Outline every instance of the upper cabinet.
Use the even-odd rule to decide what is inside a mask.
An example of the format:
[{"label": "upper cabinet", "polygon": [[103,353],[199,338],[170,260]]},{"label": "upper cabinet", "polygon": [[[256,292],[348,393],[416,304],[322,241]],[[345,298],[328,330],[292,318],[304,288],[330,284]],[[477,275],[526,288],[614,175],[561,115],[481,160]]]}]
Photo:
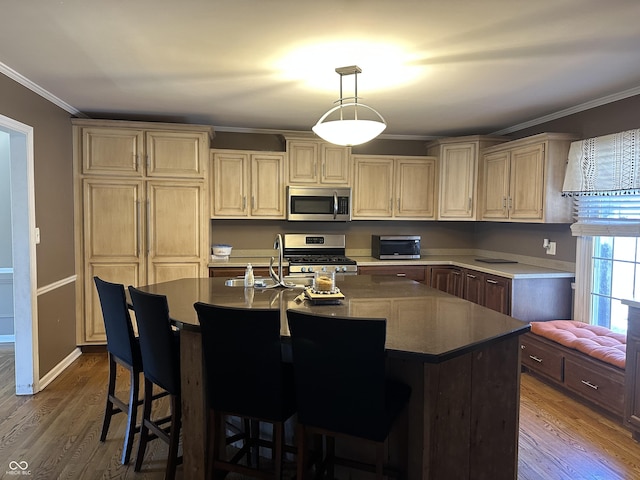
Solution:
[{"label": "upper cabinet", "polygon": [[212,218],[247,218],[284,219],[286,214],[285,206],[284,169],[285,154],[281,152],[257,152],[226,150],[211,150],[212,173],[211,204]]},{"label": "upper cabinet", "polygon": [[481,204],[480,220],[538,223],[568,223],[572,222],[571,209],[571,200],[561,195],[569,146],[576,136],[564,134],[545,133],[509,142],[486,149],[483,156],[480,176]]},{"label": "upper cabinet", "polygon": [[503,137],[476,136],[466,136],[440,139],[430,142],[427,146],[427,154],[438,157],[439,164],[439,196],[437,220],[477,220],[477,213],[478,192],[476,187],[478,178],[478,163],[485,148],[507,141]]},{"label": "upper cabinet", "polygon": [[140,124],[136,122],[120,122],[87,120],[73,123],[80,127],[75,133],[81,137],[75,143],[83,150],[77,154],[82,160],[82,174],[117,176],[188,178],[204,178],[208,162],[209,138],[212,133],[208,127],[196,128],[187,125],[169,124]]},{"label": "upper cabinet", "polygon": [[354,155],[354,171],[353,204],[352,215],[353,219],[418,219],[422,220],[435,219],[435,183],[436,161],[435,157],[383,156]]},{"label": "upper cabinet", "polygon": [[321,141],[316,138],[292,137],[286,136],[286,149],[288,157],[286,185],[341,185],[345,186],[350,184],[350,159],[351,151],[350,147],[338,146]]}]

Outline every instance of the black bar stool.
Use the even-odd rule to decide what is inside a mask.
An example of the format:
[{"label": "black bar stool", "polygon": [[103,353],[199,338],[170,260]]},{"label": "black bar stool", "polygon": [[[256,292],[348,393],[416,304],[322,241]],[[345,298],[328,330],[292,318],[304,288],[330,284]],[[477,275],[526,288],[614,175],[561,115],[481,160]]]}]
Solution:
[{"label": "black bar stool", "polygon": [[[207,397],[210,410],[209,479],[215,469],[261,478],[282,479],[284,444],[284,422],[295,413],[295,397],[292,364],[281,361],[280,310],[234,308],[195,303],[195,307],[200,323],[205,364]],[[252,432],[245,432],[243,447],[230,460],[225,453],[227,442],[223,422],[225,416],[235,416],[250,420]],[[250,452],[252,448],[261,446],[271,448],[274,467],[272,472],[259,469],[259,464],[252,468]],[[259,437],[259,421],[273,424],[273,442],[262,442]],[[238,463],[246,454],[247,466]]]},{"label": "black bar stool", "polygon": [[[411,390],[409,386],[386,377],[386,354],[385,349],[386,319],[341,318],[334,316],[313,315],[295,310],[288,310],[287,314],[291,337],[298,417],[297,443],[298,447],[297,480],[303,480],[311,463],[315,464],[317,477],[327,470],[329,478],[333,478],[334,464],[374,472],[379,480],[392,471],[384,466],[386,440],[394,422],[405,408],[410,396]],[[373,444],[375,448],[375,463],[369,464],[335,456],[335,437],[350,437]],[[311,434],[324,436],[326,444],[326,453],[317,461],[308,458],[309,451],[307,437]]]},{"label": "black bar stool", "polygon": [[[94,280],[101,305],[107,340],[107,348],[109,360],[109,374],[107,398],[104,418],[100,438],[101,442],[105,442],[112,416],[121,412],[127,413],[127,421],[121,460],[124,465],[128,463],[131,455],[135,433],[139,431],[136,421],[137,417],[137,407],[142,403],[139,399],[139,376],[143,369],[139,343],[134,333],[125,295],[124,285],[105,281],[95,275]],[[120,399],[115,394],[116,385],[117,363],[129,371],[130,383],[128,403]]]},{"label": "black bar stool", "polygon": [[[178,452],[181,423],[180,355],[179,334],[171,326],[166,296],[147,293],[130,286],[128,286],[137,321],[144,374],[144,399],[143,416],[137,456],[134,471],[140,471],[144,458],[147,442],[158,437],[169,445],[169,450],[164,479],[174,479],[176,467],[180,460]],[[153,388],[155,384],[170,395],[170,416],[158,419],[152,419]]]}]

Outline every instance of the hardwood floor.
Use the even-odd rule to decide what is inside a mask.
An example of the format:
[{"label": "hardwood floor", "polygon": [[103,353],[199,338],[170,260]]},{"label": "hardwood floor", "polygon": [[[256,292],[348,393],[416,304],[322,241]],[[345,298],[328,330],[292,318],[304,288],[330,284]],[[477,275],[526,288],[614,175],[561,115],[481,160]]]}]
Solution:
[{"label": "hardwood floor", "polygon": [[[84,354],[58,378],[42,392],[34,396],[14,396],[14,367],[12,346],[0,343],[0,478],[14,478],[9,462],[27,462],[31,479],[162,479],[167,451],[166,445],[158,441],[150,442],[141,473],[133,472],[133,462],[125,467],[119,463],[125,415],[114,416],[105,444],[98,442],[104,407],[108,366],[106,354]],[[631,439],[631,434],[616,422],[586,407],[527,374],[523,374],[520,420],[519,480],[625,480],[640,478],[640,445]],[[123,370],[118,391],[127,393],[126,376]],[[178,466],[177,479],[183,479],[182,470]]]}]

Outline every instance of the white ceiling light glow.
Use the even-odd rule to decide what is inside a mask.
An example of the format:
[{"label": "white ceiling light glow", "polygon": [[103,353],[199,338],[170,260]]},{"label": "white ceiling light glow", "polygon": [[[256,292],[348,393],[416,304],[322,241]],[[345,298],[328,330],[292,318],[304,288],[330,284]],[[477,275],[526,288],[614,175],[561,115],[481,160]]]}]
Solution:
[{"label": "white ceiling light glow", "polygon": [[[363,71],[356,65],[352,66],[336,68],[336,72],[340,75],[340,98],[336,101],[337,105],[324,114],[312,129],[318,136],[331,143],[346,146],[358,145],[369,141],[381,134],[387,126],[383,117],[373,108],[358,102],[357,75]],[[354,97],[343,97],[343,77],[353,75],[354,83]]]}]

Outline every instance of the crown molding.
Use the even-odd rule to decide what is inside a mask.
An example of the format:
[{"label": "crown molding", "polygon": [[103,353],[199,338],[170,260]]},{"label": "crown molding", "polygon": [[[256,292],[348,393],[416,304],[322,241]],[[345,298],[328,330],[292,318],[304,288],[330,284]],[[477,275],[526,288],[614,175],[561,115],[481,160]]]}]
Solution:
[{"label": "crown molding", "polygon": [[54,104],[73,115],[82,118],[89,118],[85,114],[70,105],[22,75],[5,64],[0,61],[0,72],[18,83],[39,95]]},{"label": "crown molding", "polygon": [[491,133],[490,135],[505,135],[511,133],[541,124],[594,108],[618,101],[640,94],[640,86],[630,89],[587,102],[541,117],[525,122]]}]

